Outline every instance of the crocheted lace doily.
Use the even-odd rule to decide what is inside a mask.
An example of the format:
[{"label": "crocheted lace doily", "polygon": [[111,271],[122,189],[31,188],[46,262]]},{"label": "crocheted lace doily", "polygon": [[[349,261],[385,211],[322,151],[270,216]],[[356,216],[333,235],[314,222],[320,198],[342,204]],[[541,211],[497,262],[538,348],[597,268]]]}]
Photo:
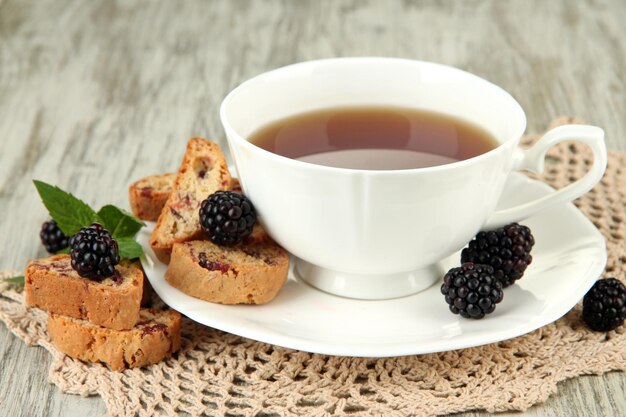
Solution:
[{"label": "crocheted lace doily", "polygon": [[[335,416],[348,414],[352,416],[427,416],[479,409],[490,411],[522,410],[545,400],[557,391],[557,382],[583,374],[599,374],[613,370],[626,370],[626,325],[606,334],[590,332],[580,320],[580,304],[558,321],[518,338],[485,346],[441,353],[392,358],[373,359],[317,355],[265,344],[229,334],[184,320],[182,350],[176,357],[146,368],[114,372],[101,365],[83,363],[65,356],[56,349],[46,334],[46,313],[36,309],[26,309],[20,289],[5,283],[0,283],[0,318],[15,335],[29,344],[44,346],[53,356],[48,378],[64,392],[83,395],[100,395],[105,402],[110,416],[166,416],[184,413],[194,416]],[[625,226],[626,200],[626,153],[610,152],[608,169],[601,183],[575,203],[590,218],[606,238],[608,254],[606,274],[623,279],[626,269]],[[576,144],[564,144],[549,151],[544,179],[557,189],[585,172],[592,158],[586,147]],[[537,137],[527,136],[523,143],[531,143]]]}]

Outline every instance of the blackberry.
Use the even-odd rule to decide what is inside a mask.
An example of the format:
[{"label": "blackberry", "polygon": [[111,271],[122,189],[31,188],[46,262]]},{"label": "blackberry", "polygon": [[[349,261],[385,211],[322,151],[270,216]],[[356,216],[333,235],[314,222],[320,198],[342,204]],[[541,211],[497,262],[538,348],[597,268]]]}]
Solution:
[{"label": "blackberry", "polygon": [[531,250],[534,244],[534,238],[529,228],[515,223],[490,231],[479,232],[462,252],[461,257],[461,263],[470,262],[491,265],[494,269],[495,277],[502,282],[504,289],[522,277],[527,267],[532,261]]},{"label": "blackberry", "polygon": [[252,229],[256,222],[256,211],[251,201],[242,194],[230,191],[217,191],[202,202],[199,212],[201,228],[208,234],[211,241],[217,244],[227,246],[234,245],[242,241],[251,234]]},{"label": "blackberry", "polygon": [[626,318],[626,287],[621,282],[614,278],[608,278],[597,281],[584,297],[583,304],[582,318],[591,330],[606,332],[614,329],[621,325]]},{"label": "blackberry", "polygon": [[91,226],[83,228],[70,238],[69,241],[71,260],[71,266],[80,276],[94,280],[99,281],[114,275],[115,271],[114,266],[119,263],[118,243],[111,236],[109,232],[97,223],[93,223]]},{"label": "blackberry", "polygon": [[48,253],[54,254],[68,247],[68,236],[63,233],[54,220],[51,220],[43,223],[39,235],[42,243]]},{"label": "blackberry", "polygon": [[455,314],[459,314],[465,318],[481,319],[487,314],[492,313],[495,309],[497,304],[501,302],[503,298],[503,289],[502,284],[494,275],[494,270],[491,266],[471,263],[464,263],[459,267],[451,269],[445,274],[441,288],[441,292],[445,297],[445,301],[448,303],[450,311]]}]

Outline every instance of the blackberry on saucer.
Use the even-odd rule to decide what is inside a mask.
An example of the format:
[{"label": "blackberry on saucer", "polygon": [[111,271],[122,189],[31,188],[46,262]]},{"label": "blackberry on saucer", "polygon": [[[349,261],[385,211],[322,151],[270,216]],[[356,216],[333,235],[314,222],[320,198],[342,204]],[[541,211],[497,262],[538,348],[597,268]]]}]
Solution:
[{"label": "blackberry on saucer", "polygon": [[117,242],[112,238],[110,233],[101,225],[94,222],[91,226],[82,228],[74,235],[69,240],[71,260],[71,266],[80,276],[97,281],[101,281],[106,278],[114,275],[115,271],[115,267],[120,261]]},{"label": "blackberry on saucer", "polygon": [[47,252],[51,254],[54,254],[68,247],[69,243],[69,237],[63,233],[54,220],[43,222],[40,232],[40,239]]},{"label": "blackberry on saucer", "polygon": [[477,264],[469,263],[463,263],[460,267],[452,268],[445,274],[441,288],[441,292],[445,297],[445,301],[448,303],[450,311],[455,314],[459,314],[465,318],[481,319],[486,315],[492,313],[495,309],[497,304],[501,302],[503,298],[503,290],[502,284],[494,275],[494,269],[488,265]]},{"label": "blackberry on saucer", "polygon": [[626,318],[626,286],[615,278],[599,279],[583,298],[583,306],[582,317],[589,328],[595,331],[607,332],[616,328],[622,324]]},{"label": "blackberry on saucer", "polygon": [[502,282],[503,287],[508,287],[522,277],[527,267],[532,261],[531,250],[534,244],[534,238],[529,228],[516,222],[492,231],[480,231],[462,252],[461,257],[461,263],[470,262],[489,265],[494,268],[495,277]]},{"label": "blackberry on saucer", "polygon": [[224,246],[231,246],[241,242],[250,235],[256,222],[256,211],[251,201],[245,196],[239,193],[231,191],[217,191],[202,202],[199,212],[201,228],[206,232],[213,243]]}]

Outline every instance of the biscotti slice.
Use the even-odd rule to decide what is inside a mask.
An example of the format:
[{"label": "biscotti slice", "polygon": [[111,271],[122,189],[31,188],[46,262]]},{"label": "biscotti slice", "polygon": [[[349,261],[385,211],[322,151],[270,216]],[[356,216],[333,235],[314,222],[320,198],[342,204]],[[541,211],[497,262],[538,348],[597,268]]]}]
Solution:
[{"label": "biscotti slice", "polygon": [[220,247],[208,241],[194,241],[174,244],[171,261],[165,275],[166,280],[174,287],[191,296],[212,302],[224,304],[265,304],[275,297],[286,281],[289,267],[289,257],[286,251],[269,239],[260,242],[232,247]]},{"label": "biscotti slice", "polygon": [[186,152],[179,170],[171,193],[160,215],[156,226],[151,235],[150,244],[158,259],[167,263],[174,243],[192,240],[202,235],[198,212],[201,202],[211,194],[219,190],[230,190],[231,179],[224,156],[217,144],[200,138],[193,138],[188,142]]},{"label": "biscotti slice", "polygon": [[129,200],[132,213],[140,219],[150,221],[156,221],[160,214],[172,190],[176,175],[171,172],[166,174],[149,176],[141,179],[135,182],[129,186]]},{"label": "biscotti slice", "polygon": [[103,362],[115,370],[138,367],[159,362],[180,348],[180,329],[181,317],[179,313],[173,310],[159,311],[148,309],[141,309],[138,323],[130,330],[120,331],[97,326],[87,321],[51,313],[48,322],[48,332],[53,342],[60,351],[74,358],[89,362]]},{"label": "biscotti slice", "polygon": [[[140,219],[148,221],[155,221],[157,220],[172,190],[176,175],[171,172],[166,174],[149,176],[141,179],[135,182],[129,186],[129,200],[132,213]],[[231,178],[230,190],[241,193],[242,191],[239,181],[235,178]]]},{"label": "biscotti slice", "polygon": [[29,262],[25,272],[25,299],[27,305],[40,308],[49,312],[71,317],[88,320],[95,324],[117,330],[132,329],[139,319],[139,312],[142,295],[144,278],[142,270],[129,264],[124,265],[120,264],[115,267],[115,275],[100,282],[90,280],[79,276],[77,272],[71,267],[71,256],[64,254]]}]

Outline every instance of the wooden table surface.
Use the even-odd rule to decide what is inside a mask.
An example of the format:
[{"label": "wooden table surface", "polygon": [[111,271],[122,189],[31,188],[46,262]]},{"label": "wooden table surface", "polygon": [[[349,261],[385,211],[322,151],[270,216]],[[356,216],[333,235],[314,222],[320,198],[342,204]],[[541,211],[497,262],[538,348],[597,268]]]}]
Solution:
[{"label": "wooden table surface", "polygon": [[[499,84],[513,94],[527,111],[530,131],[538,131],[559,114],[576,115],[605,128],[609,147],[626,150],[626,3],[622,1],[292,1],[142,1],[0,0],[0,231],[0,264],[3,269],[22,269],[28,259],[44,255],[36,237],[46,214],[30,182],[35,177],[66,188],[97,206],[110,202],[126,207],[126,186],[135,178],[176,168],[187,138],[195,134],[223,141],[223,132],[218,119],[218,107],[225,94],[242,81],[258,73],[290,63],[324,57],[384,55],[436,61],[465,69]],[[101,399],[64,395],[47,382],[48,354],[41,348],[28,348],[0,325],[0,416],[100,416],[106,411]],[[502,414],[510,416],[626,416],[626,376],[618,372],[598,377],[583,377],[560,384],[559,394],[523,413]],[[487,413],[467,413],[462,416],[483,416]]]}]

